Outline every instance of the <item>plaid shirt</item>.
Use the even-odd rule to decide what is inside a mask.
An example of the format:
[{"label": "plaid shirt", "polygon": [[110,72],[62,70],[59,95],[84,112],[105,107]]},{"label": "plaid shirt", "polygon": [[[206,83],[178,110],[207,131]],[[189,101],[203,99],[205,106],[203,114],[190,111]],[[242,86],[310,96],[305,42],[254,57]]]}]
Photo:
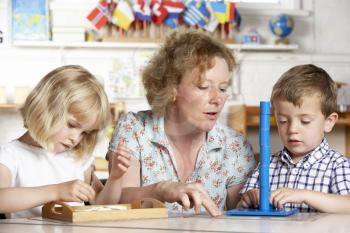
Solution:
[{"label": "plaid shirt", "polygon": [[[325,138],[318,147],[308,154],[301,160],[295,164],[292,160],[287,149],[285,148],[281,151],[273,155],[270,160],[270,170],[269,172],[270,190],[275,190],[279,188],[288,188],[310,190],[326,193],[331,193],[343,195],[350,194],[350,163],[349,159],[329,147],[329,145]],[[242,194],[251,189],[255,189],[259,187],[259,165],[254,171],[247,181],[240,193]],[[304,203],[300,204],[292,203],[286,203],[284,208],[298,208],[302,212],[315,212],[317,211]]]}]

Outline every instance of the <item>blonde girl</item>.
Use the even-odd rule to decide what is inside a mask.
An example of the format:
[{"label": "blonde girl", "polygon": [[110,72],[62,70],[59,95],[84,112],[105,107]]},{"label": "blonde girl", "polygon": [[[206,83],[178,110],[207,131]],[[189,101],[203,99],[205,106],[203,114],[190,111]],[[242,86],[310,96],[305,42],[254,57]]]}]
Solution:
[{"label": "blonde girl", "polygon": [[[105,194],[110,184],[118,181],[129,165],[127,150],[119,145],[119,159],[115,159],[114,172],[105,187],[94,174],[91,164],[93,160],[92,153],[97,142],[99,132],[105,128],[109,122],[110,114],[107,97],[102,86],[92,74],[81,66],[70,65],[57,68],[47,74],[37,85],[28,96],[23,106],[20,110],[23,118],[24,126],[27,130],[22,136],[0,147],[0,212],[6,213],[9,218],[41,216],[41,205],[54,200],[99,203],[105,202]],[[115,192],[118,186],[113,183]]]}]

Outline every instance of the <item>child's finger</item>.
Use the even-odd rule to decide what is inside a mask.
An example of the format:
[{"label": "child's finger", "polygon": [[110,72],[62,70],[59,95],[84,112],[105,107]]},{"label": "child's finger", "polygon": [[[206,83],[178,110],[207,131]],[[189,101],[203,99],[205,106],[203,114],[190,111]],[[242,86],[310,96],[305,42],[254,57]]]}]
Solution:
[{"label": "child's finger", "polygon": [[121,164],[125,166],[128,167],[130,166],[130,159],[128,158],[126,158],[122,156],[118,156],[117,159],[120,165]]},{"label": "child's finger", "polygon": [[117,156],[120,156],[125,158],[129,160],[131,159],[131,157],[130,153],[123,151],[118,151],[117,154]]},{"label": "child's finger", "polygon": [[84,182],[81,186],[80,191],[82,193],[90,200],[94,199],[95,197],[95,192],[93,188],[89,185],[85,183]]},{"label": "child's finger", "polygon": [[119,164],[117,165],[120,170],[124,172],[126,172],[128,168],[128,167],[125,166],[121,164]]},{"label": "child's finger", "polygon": [[248,194],[244,194],[242,197],[242,205],[246,208],[251,207],[252,203]]}]

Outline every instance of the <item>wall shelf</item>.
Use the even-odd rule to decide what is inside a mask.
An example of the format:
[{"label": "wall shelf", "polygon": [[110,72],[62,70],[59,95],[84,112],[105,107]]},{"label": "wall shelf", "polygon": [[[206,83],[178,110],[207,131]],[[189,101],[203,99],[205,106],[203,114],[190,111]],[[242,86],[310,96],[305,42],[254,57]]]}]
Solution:
[{"label": "wall shelf", "polygon": [[[38,47],[57,48],[89,48],[93,49],[104,48],[134,49],[155,49],[159,48],[160,44],[155,42],[123,42],[125,41],[117,42],[65,42],[43,41],[14,41],[12,46],[21,47],[33,47],[40,48]],[[251,44],[226,44],[231,49],[241,51],[290,51],[297,50],[300,46],[293,44],[289,45],[259,44],[261,45]]]}]

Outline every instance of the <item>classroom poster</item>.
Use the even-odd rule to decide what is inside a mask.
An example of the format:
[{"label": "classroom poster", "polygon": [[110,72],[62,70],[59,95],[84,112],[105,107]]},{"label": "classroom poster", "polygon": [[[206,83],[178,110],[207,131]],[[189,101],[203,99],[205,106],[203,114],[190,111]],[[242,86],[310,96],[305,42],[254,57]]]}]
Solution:
[{"label": "classroom poster", "polygon": [[12,36],[13,40],[50,40],[49,25],[49,15],[48,0],[12,0]]}]

